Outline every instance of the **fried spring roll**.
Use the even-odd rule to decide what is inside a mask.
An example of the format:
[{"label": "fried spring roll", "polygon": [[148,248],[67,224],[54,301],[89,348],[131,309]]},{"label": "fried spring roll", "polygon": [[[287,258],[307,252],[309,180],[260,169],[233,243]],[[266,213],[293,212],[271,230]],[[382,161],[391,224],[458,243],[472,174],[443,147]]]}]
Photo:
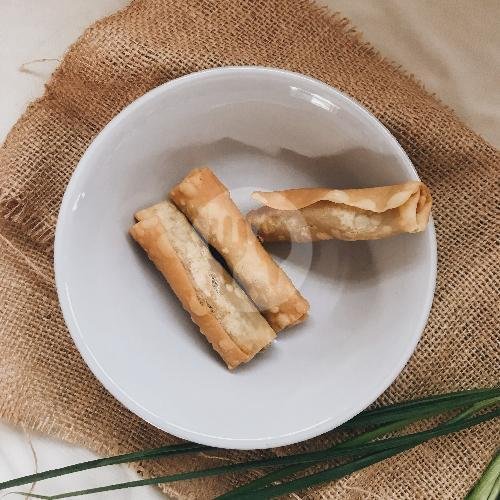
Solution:
[{"label": "fried spring roll", "polygon": [[295,189],[271,192],[255,192],[252,197],[266,206],[247,213],[247,219],[259,237],[264,241],[285,241],[304,242],[333,239],[350,240],[367,240],[378,239],[402,233],[414,233],[422,231],[426,228],[430,214],[432,202],[429,190],[422,182],[415,181],[397,185],[371,188],[342,190],[318,189]]},{"label": "fried spring roll", "polygon": [[236,278],[276,332],[302,321],[306,318],[309,307],[308,303],[295,288],[291,281],[265,250],[232,200],[227,189],[207,167],[191,171],[185,179],[171,191],[170,198],[187,217],[206,240],[221,253]]},{"label": "fried spring roll", "polygon": [[138,222],[130,230],[131,236],[140,244],[168,282],[186,310],[208,340],[230,368],[234,368],[240,364],[249,361],[275,338],[275,332],[257,310],[255,306],[219,263],[214,259],[206,245],[182,214],[169,202],[162,202],[152,207],[139,211],[136,215]]}]

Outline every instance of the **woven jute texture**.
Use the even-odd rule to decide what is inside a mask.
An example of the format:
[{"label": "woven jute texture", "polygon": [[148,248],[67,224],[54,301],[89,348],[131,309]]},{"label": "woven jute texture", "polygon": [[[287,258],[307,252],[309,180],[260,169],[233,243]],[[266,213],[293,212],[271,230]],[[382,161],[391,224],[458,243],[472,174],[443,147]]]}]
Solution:
[{"label": "woven jute texture", "polygon": [[[498,251],[495,186],[500,154],[472,131],[415,80],[377,54],[339,15],[332,15],[306,0],[136,0],[126,9],[91,26],[71,48],[47,85],[44,97],[32,104],[14,127],[0,151],[0,418],[86,446],[104,455],[177,441],[135,417],[110,396],[91,374],[77,352],[63,322],[55,292],[52,265],[52,243],[59,204],[72,171],[92,139],[125,105],[159,84],[197,70],[225,65],[260,65],[284,68],[313,76],[344,91],[368,107],[395,135],[432,191],[439,249],[439,275],[433,310],[418,349],[403,372],[378,402],[385,403],[427,394],[494,384],[500,380],[498,317]],[[375,498],[434,499],[460,498],[477,478],[500,440],[498,423],[492,422],[454,436],[436,440],[337,482],[300,494],[304,498]],[[254,473],[170,485],[166,490],[173,497],[210,498],[258,474]],[[136,465],[145,475],[170,473],[190,468],[220,465],[222,460],[198,455]],[[230,460],[322,447],[335,439],[329,434],[287,449],[217,454]]]}]

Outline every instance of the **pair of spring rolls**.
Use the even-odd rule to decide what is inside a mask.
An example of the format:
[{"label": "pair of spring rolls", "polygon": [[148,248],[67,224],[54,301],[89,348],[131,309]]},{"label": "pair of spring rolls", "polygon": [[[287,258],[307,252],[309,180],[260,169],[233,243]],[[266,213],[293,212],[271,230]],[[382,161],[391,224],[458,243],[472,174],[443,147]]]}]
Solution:
[{"label": "pair of spring rolls", "polygon": [[244,292],[213,256],[206,245],[182,213],[171,202],[166,201],[140,211],[136,215],[137,222],[130,230],[130,234],[144,249],[168,282],[186,310],[190,313],[192,320],[199,326],[200,330],[231,369],[250,360],[273,340],[276,334]]},{"label": "pair of spring rolls", "polygon": [[426,228],[431,210],[432,200],[428,188],[421,182],[414,181],[396,185],[372,188],[339,190],[315,188],[309,189],[295,189],[271,192],[255,192],[252,197],[265,206],[247,213],[247,220],[262,241],[284,241],[305,242],[334,239],[349,240],[371,240],[383,238],[402,233],[414,233],[422,231]]},{"label": "pair of spring rolls", "polygon": [[[264,249],[247,222],[231,199],[226,188],[208,168],[193,170],[169,195],[177,207],[166,201],[137,212],[135,216],[138,221],[130,230],[130,234],[143,248],[167,281],[200,330],[231,369],[250,360],[276,337],[276,332],[304,320],[307,316],[309,304],[299,293],[286,275]],[[245,289],[248,296],[213,256],[190,222],[199,232],[223,257],[237,279]]]},{"label": "pair of spring rolls", "polygon": [[235,277],[245,290],[267,321],[276,332],[302,321],[306,318],[309,308],[309,304],[296,289],[288,277],[269,255],[253,232],[251,227],[232,200],[227,189],[208,168],[200,168],[190,172],[187,177],[170,192],[170,198],[185,215],[204,238],[209,243],[222,255]]}]

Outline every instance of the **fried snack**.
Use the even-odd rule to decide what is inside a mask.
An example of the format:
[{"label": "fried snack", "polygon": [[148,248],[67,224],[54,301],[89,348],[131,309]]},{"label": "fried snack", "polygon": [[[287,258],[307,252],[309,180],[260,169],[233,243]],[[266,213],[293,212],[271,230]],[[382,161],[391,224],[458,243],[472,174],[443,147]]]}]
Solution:
[{"label": "fried snack", "polygon": [[182,214],[170,202],[166,201],[140,211],[136,215],[138,222],[130,230],[131,236],[140,244],[168,282],[186,310],[203,334],[231,369],[250,360],[275,338],[275,333],[253,304],[233,279],[214,258],[206,245]]},{"label": "fried snack", "polygon": [[291,281],[265,250],[232,200],[227,189],[209,168],[193,169],[184,180],[171,191],[170,198],[187,217],[205,239],[222,255],[238,281],[276,332],[302,321],[306,318],[309,307],[308,303],[295,288]]},{"label": "fried snack", "polygon": [[430,215],[432,200],[428,188],[421,182],[415,181],[397,185],[360,189],[337,190],[323,189],[295,189],[271,192],[255,192],[251,197],[267,206],[250,211],[246,218],[262,241],[283,241],[306,242],[332,239],[351,240],[370,240],[383,238],[402,233],[414,233],[422,231],[426,228]]}]

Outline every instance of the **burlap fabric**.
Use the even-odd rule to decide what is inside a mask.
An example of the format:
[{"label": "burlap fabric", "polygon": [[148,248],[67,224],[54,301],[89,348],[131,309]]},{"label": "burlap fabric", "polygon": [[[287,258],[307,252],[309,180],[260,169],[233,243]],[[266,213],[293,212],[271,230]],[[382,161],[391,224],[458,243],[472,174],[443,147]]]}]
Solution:
[{"label": "burlap fabric", "polygon": [[[205,68],[228,65],[262,65],[284,68],[314,76],[350,94],[373,112],[393,132],[412,159],[424,181],[431,187],[435,202],[434,212],[439,244],[439,278],[433,310],[426,331],[409,365],[379,401],[388,402],[430,393],[495,384],[500,380],[498,321],[498,258],[495,184],[499,153],[462,123],[415,80],[374,52],[340,16],[332,15],[305,0],[136,0],[126,9],[93,25],[71,48],[50,81],[43,98],[32,104],[11,132],[0,152],[0,418],[109,454],[170,443],[176,440],[152,427],[127,411],[102,388],[83,363],[67,332],[59,310],[52,270],[52,244],[58,208],[68,179],[86,147],[107,122],[132,100],[165,81]],[[499,440],[499,426],[494,422],[455,436],[440,439],[338,482],[301,495],[305,498],[460,498],[476,480]],[[166,490],[175,497],[209,498],[257,474],[247,474],[170,485]],[[137,466],[149,475],[220,464],[220,460],[205,456],[188,456]],[[333,439],[331,434],[293,447],[300,450],[321,447]],[[264,454],[258,451],[223,454],[231,460]],[[283,453],[289,450],[281,449],[265,453]]]}]

